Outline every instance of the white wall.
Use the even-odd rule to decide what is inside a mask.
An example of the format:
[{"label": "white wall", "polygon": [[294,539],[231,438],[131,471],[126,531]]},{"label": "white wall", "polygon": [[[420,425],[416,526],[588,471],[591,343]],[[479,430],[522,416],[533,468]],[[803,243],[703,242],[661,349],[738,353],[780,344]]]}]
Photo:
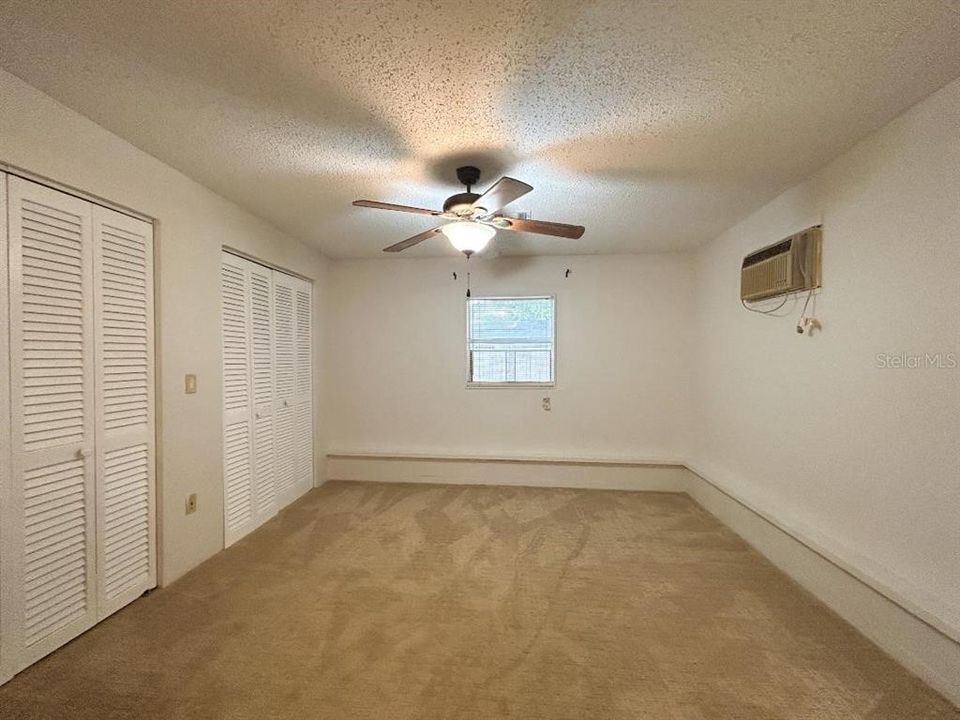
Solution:
[{"label": "white wall", "polygon": [[[316,358],[321,356],[325,260],[319,252],[302,245],[149,155],[7,73],[0,71],[0,160],[126,206],[157,219],[158,311],[159,315],[158,358],[160,429],[158,459],[161,518],[161,582],[170,582],[222,548],[221,383],[219,273],[221,245],[227,245],[283,267],[291,268],[315,280]],[[184,373],[198,374],[199,393],[184,395]],[[187,493],[198,493],[198,511],[188,517],[183,510]],[[317,457],[322,461],[325,442],[318,401]],[[318,399],[322,391],[320,363],[315,373]]]},{"label": "white wall", "polygon": [[[698,431],[688,461],[695,470],[800,536],[960,640],[960,369],[885,369],[878,366],[877,354],[955,353],[960,359],[960,80],[922,102],[802,184],[791,189],[704,248],[697,260],[698,314],[696,385]],[[823,287],[815,308],[824,330],[809,338],[793,331],[800,308],[792,304],[787,318],[764,317],[742,310],[738,294],[739,262],[746,252],[820,221],[824,224]]]},{"label": "white wall", "polygon": [[[692,263],[688,254],[619,256],[522,257],[470,261],[473,296],[555,294],[557,298],[557,384],[555,389],[466,389],[464,259],[338,261],[331,264],[329,321],[332,340],[328,356],[332,452],[356,451],[418,454],[669,460],[682,457],[689,419],[689,368],[692,304]],[[552,397],[552,412],[542,411],[541,398]]]}]

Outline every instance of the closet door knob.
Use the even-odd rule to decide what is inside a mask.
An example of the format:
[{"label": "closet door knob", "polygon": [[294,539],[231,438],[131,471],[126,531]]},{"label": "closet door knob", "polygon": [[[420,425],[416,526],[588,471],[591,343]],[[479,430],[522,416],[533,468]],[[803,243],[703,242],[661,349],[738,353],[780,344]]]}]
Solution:
[{"label": "closet door knob", "polygon": [[81,448],[76,451],[76,459],[85,459],[87,456],[87,452],[85,449]]}]

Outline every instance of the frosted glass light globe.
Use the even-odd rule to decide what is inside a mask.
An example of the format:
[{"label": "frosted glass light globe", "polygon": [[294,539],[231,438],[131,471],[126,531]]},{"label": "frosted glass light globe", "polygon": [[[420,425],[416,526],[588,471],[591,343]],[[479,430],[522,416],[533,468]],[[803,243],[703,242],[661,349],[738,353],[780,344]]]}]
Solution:
[{"label": "frosted glass light globe", "polygon": [[468,255],[483,250],[497,232],[493,227],[481,223],[466,221],[458,221],[441,226],[441,231],[450,241],[454,248]]}]

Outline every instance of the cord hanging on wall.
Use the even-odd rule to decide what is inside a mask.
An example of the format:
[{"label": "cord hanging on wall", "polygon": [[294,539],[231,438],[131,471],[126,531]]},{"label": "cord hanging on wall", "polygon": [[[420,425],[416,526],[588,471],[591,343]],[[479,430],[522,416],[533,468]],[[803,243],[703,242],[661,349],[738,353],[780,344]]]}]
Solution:
[{"label": "cord hanging on wall", "polygon": [[767,315],[773,315],[784,307],[790,297],[789,295],[784,295],[780,303],[774,307],[767,309],[759,309],[748,305],[747,301],[741,298],[741,302],[744,308],[751,312]]},{"label": "cord hanging on wall", "polygon": [[811,335],[817,330],[821,329],[821,324],[815,316],[815,299],[814,302],[813,314],[808,316],[807,312],[811,299],[814,298],[814,292],[812,288],[808,293],[799,317],[796,328],[797,334],[807,334]]}]

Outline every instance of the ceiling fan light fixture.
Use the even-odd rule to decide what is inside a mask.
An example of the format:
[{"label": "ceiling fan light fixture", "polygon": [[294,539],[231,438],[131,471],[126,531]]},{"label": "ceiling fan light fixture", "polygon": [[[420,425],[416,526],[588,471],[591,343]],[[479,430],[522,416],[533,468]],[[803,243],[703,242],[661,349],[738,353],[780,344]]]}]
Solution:
[{"label": "ceiling fan light fixture", "polygon": [[430,216],[455,222],[435,227],[384,248],[384,252],[397,253],[419,244],[442,232],[456,249],[468,257],[484,249],[499,229],[574,239],[579,239],[585,232],[584,227],[552,222],[529,220],[529,213],[521,213],[519,217],[501,216],[501,209],[533,190],[529,184],[506,176],[500,178],[481,195],[472,192],[473,185],[479,180],[480,170],[472,166],[457,167],[457,179],[467,187],[467,192],[454,194],[445,200],[442,211],[363,199],[354,201],[353,206],[382,209]]},{"label": "ceiling fan light fixture", "polygon": [[488,225],[470,221],[457,221],[442,226],[441,231],[450,241],[454,248],[463,253],[469,255],[483,250],[496,233],[496,229]]}]

